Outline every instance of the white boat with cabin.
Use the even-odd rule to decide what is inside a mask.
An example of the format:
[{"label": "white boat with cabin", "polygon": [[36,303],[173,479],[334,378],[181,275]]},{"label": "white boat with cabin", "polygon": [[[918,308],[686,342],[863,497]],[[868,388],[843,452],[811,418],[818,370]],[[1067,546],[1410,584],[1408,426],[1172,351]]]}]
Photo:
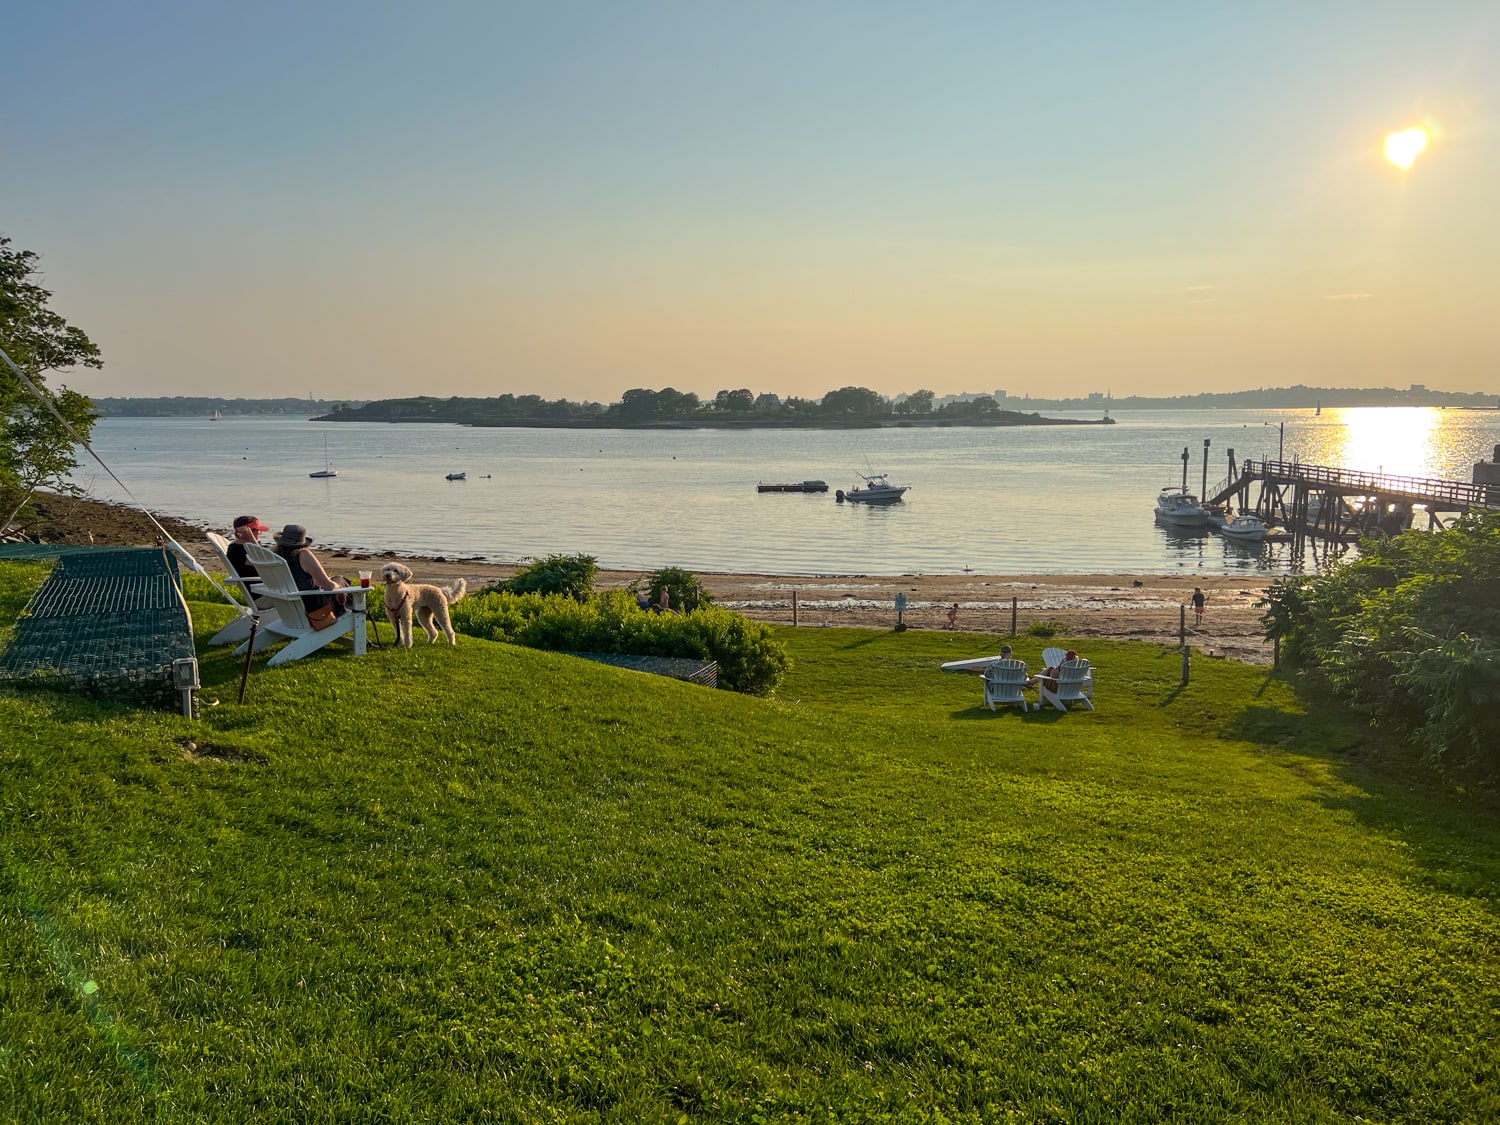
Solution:
[{"label": "white boat with cabin", "polygon": [[1156,501],[1155,519],[1158,524],[1173,528],[1202,528],[1207,526],[1207,512],[1200,504],[1197,496],[1182,488],[1168,486],[1162,489]]},{"label": "white boat with cabin", "polygon": [[911,486],[899,486],[890,484],[887,473],[869,475],[857,474],[865,484],[853,488],[847,492],[840,490],[836,490],[836,501],[841,502],[847,501],[858,503],[890,503],[900,501]]},{"label": "white boat with cabin", "polygon": [[1269,532],[1264,522],[1256,515],[1247,513],[1234,516],[1226,521],[1218,528],[1219,534],[1228,540],[1247,543],[1258,543],[1264,540]]}]

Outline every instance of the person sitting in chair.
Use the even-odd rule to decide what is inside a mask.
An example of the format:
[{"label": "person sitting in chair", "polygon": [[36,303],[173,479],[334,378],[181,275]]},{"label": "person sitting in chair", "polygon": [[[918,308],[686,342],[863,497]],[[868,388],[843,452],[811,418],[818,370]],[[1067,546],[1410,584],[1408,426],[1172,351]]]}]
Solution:
[{"label": "person sitting in chair", "polygon": [[1062,660],[1059,665],[1046,667],[1037,680],[1050,691],[1055,692],[1058,686],[1057,679],[1060,666],[1078,657],[1077,651],[1069,649],[1065,652]]},{"label": "person sitting in chair", "polygon": [[259,541],[261,533],[271,531],[270,527],[260,522],[256,516],[242,515],[233,520],[233,541],[227,546],[226,557],[240,579],[258,579],[257,571],[247,558],[245,544]]},{"label": "person sitting in chair", "polygon": [[[309,548],[312,541],[303,525],[288,524],[274,538],[274,552],[286,560],[295,584],[299,590],[332,590],[338,588],[338,584],[328,576],[321,563]],[[323,598],[303,598],[307,611],[326,605],[330,606],[338,617],[346,612],[344,595],[331,595]]]}]

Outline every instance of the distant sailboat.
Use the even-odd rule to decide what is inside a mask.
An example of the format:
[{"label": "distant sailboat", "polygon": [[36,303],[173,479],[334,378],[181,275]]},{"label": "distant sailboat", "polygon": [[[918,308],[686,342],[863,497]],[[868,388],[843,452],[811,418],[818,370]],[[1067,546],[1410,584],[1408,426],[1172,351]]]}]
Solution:
[{"label": "distant sailboat", "polygon": [[1321,412],[1321,405],[1320,400],[1316,406],[1315,412],[1315,416],[1320,416]]},{"label": "distant sailboat", "polygon": [[210,416],[210,421],[216,421],[221,420],[222,415],[220,409],[215,409]]},{"label": "distant sailboat", "polygon": [[325,469],[321,471],[316,471],[309,474],[310,478],[331,478],[338,476],[337,470],[333,468],[329,459],[326,435],[325,437]]}]

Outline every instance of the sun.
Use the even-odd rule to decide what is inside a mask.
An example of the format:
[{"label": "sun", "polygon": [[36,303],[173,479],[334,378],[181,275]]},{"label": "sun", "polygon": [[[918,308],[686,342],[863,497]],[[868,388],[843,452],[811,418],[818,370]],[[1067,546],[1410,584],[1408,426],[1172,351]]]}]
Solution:
[{"label": "sun", "polygon": [[1409,169],[1417,158],[1428,146],[1428,133],[1423,128],[1414,127],[1388,134],[1385,139],[1385,158],[1403,169]]}]

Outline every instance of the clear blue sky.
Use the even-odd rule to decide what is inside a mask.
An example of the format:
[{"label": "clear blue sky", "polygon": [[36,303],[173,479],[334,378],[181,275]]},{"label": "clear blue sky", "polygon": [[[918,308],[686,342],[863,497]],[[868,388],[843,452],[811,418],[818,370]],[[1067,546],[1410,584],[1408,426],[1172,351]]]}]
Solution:
[{"label": "clear blue sky", "polygon": [[[1500,7],[1493,3],[884,4],[82,3],[52,0],[7,11],[0,232],[41,255],[55,308],[96,338],[107,365],[70,381],[94,394],[318,394],[337,397],[521,393],[612,401],[627,387],[748,388],[812,396],[849,383],[881,390],[1166,393],[1290,384],[1428,386],[1500,392]],[[1409,172],[1383,160],[1385,133],[1425,122],[1433,144]]]}]

